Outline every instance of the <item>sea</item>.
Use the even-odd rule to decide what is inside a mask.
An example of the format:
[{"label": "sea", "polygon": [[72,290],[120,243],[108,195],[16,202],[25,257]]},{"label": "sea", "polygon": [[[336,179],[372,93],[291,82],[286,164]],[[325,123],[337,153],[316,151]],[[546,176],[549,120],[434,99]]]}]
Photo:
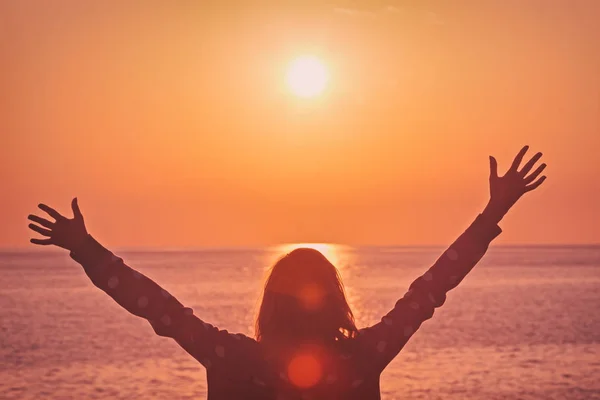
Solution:
[{"label": "sea", "polygon": [[[600,246],[493,246],[475,269],[449,296],[445,304],[424,324],[384,372],[381,379],[382,399],[504,400],[509,399],[570,400],[600,399]],[[81,268],[65,251],[0,251],[0,399],[206,399],[205,369],[170,339],[156,336],[148,323],[120,308],[111,298],[93,286]],[[280,256],[301,244],[256,248],[180,250],[116,250],[126,263],[159,283],[202,319],[230,332],[239,332],[252,336],[254,320],[267,270]],[[376,323],[406,291],[411,282],[425,271],[445,249],[436,247],[360,247],[320,244],[311,246],[320,250],[339,268],[359,328]]]}]

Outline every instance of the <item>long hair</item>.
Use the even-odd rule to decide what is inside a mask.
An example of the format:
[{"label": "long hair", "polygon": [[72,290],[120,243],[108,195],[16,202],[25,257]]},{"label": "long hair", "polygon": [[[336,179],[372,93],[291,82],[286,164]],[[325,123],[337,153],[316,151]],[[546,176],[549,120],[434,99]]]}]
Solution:
[{"label": "long hair", "polygon": [[265,284],[263,296],[256,322],[256,337],[258,341],[275,341],[292,342],[304,339],[331,340],[341,340],[354,337],[357,333],[353,314],[348,304],[340,277],[336,268],[325,256],[315,249],[300,248],[292,251],[277,261],[271,269]]}]

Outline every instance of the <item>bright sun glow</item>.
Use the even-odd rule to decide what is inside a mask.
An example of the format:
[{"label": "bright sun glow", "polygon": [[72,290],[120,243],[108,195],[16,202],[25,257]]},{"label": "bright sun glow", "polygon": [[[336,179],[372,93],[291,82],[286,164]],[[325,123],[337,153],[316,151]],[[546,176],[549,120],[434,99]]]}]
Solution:
[{"label": "bright sun glow", "polygon": [[343,269],[343,265],[341,263],[340,257],[344,252],[344,246],[336,244],[320,243],[290,243],[288,244],[283,244],[272,247],[273,252],[267,261],[267,265],[270,266],[282,256],[297,248],[311,248],[319,251],[331,262],[338,268]]},{"label": "bright sun glow", "polygon": [[323,92],[329,80],[329,75],[326,67],[317,57],[311,56],[305,56],[295,59],[289,66],[286,77],[286,83],[294,95],[304,98],[309,98],[317,96]]}]

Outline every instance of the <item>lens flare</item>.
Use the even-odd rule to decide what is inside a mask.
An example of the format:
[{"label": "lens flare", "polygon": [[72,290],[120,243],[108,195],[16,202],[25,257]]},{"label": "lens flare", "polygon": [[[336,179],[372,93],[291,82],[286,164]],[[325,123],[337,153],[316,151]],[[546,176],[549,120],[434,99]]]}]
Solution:
[{"label": "lens flare", "polygon": [[322,308],[324,302],[325,296],[325,292],[321,286],[313,283],[314,284],[308,284],[301,288],[298,295],[300,302],[304,308],[308,311],[316,311]]},{"label": "lens flare", "polygon": [[306,389],[315,386],[321,380],[323,373],[322,365],[321,364],[316,356],[310,353],[300,353],[293,357],[288,366],[288,377],[291,383],[300,388]]}]

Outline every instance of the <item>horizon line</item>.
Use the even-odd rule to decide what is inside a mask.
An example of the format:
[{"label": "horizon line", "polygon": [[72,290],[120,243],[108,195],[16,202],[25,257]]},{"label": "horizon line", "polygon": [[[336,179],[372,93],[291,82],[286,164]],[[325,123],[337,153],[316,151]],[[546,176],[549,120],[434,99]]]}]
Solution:
[{"label": "horizon line", "polygon": [[[206,246],[125,246],[114,246],[115,251],[126,252],[195,252],[218,251],[237,251],[260,250],[275,250],[279,247],[298,245],[298,247],[316,245],[323,245],[361,249],[395,248],[414,249],[420,249],[433,248],[437,249],[450,246],[447,244],[418,244],[412,245],[404,244],[384,245],[358,244],[358,245],[338,243],[314,242],[299,242],[297,243],[285,243],[258,245],[228,245]],[[600,242],[594,243],[503,243],[491,246],[490,249],[495,247],[508,248],[578,248],[587,247],[589,248],[600,247]],[[8,247],[0,246],[0,253],[21,252],[52,252],[65,251],[65,249],[59,249],[55,247],[47,248],[28,247],[24,246],[16,247]]]}]

